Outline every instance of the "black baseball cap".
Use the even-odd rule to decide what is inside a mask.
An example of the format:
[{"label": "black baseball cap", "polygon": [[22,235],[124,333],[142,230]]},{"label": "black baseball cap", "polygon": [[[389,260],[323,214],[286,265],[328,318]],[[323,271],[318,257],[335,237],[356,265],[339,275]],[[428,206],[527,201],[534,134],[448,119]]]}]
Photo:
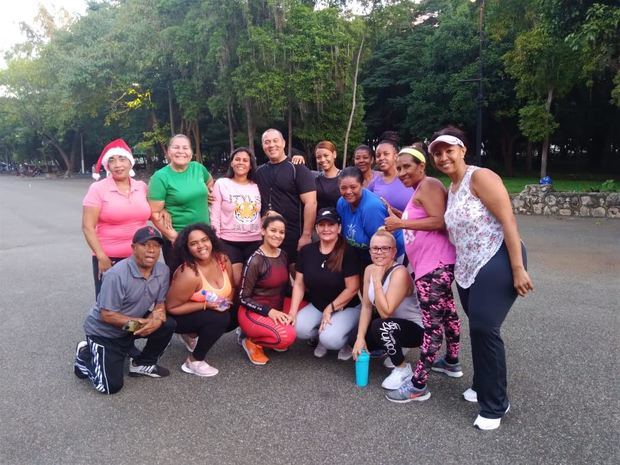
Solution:
[{"label": "black baseball cap", "polygon": [[162,236],[160,232],[156,228],[152,226],[147,226],[137,230],[133,236],[132,243],[143,244],[150,240],[155,240],[163,245],[164,241]]},{"label": "black baseball cap", "polygon": [[316,216],[315,225],[322,221],[328,221],[339,224],[341,223],[341,219],[336,209],[331,207],[327,207],[319,210]]}]

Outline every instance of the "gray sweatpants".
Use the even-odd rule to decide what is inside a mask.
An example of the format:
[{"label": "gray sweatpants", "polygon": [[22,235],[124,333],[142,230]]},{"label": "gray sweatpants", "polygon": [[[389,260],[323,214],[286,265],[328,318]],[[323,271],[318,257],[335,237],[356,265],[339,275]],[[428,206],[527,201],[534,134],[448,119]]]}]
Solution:
[{"label": "gray sweatpants", "polygon": [[298,339],[309,339],[318,337],[321,344],[329,350],[340,350],[347,342],[348,335],[357,327],[359,321],[361,305],[354,307],[347,307],[340,311],[333,313],[331,317],[331,323],[319,335],[318,331],[323,313],[310,303],[298,311],[295,327]]}]

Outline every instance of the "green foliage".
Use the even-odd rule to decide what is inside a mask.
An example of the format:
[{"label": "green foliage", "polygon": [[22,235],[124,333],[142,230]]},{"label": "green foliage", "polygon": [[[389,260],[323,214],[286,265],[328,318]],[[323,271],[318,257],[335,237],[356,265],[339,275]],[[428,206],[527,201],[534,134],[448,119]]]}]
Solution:
[{"label": "green foliage", "polygon": [[611,179],[608,179],[602,183],[601,184],[595,191],[600,192],[616,192],[618,191],[620,186],[616,186],[615,180]]},{"label": "green foliage", "polygon": [[581,77],[586,79],[586,85],[590,88],[594,87],[595,79],[606,72],[615,68],[614,87],[611,94],[616,106],[620,106],[620,70],[618,70],[618,62],[620,58],[620,6],[595,3],[587,10],[586,19],[577,30],[566,37],[566,41],[572,50],[580,54],[581,68]]},{"label": "green foliage", "polygon": [[552,133],[557,129],[558,125],[553,116],[545,107],[545,103],[530,103],[519,110],[519,127],[523,134],[531,141],[540,142],[547,136]]},{"label": "green foliage", "polygon": [[[0,157],[41,157],[43,145],[71,169],[78,140],[84,140],[88,165],[108,140],[121,136],[141,150],[160,151],[171,132],[187,132],[214,161],[236,144],[256,143],[261,130],[275,125],[286,133],[290,121],[293,145],[310,153],[318,140],[331,139],[341,152],[353,99],[353,79],[358,48],[364,39],[349,148],[374,139],[386,129],[398,130],[404,143],[426,138],[446,123],[459,124],[472,134],[475,128],[477,81],[480,66],[478,29],[482,3],[459,0],[418,0],[362,1],[367,13],[360,17],[350,13],[354,2],[298,0],[105,0],[91,2],[84,17],[58,20],[42,9],[35,26],[26,26],[28,42],[16,45],[7,57],[7,68],[0,71],[0,84],[3,90],[0,114]],[[611,0],[485,0],[482,65],[484,73],[483,132],[486,164],[503,162],[507,170],[516,152],[524,153],[526,141],[549,141],[569,153],[587,152],[592,159],[613,162],[620,139],[612,124],[620,106],[619,7]]]}]

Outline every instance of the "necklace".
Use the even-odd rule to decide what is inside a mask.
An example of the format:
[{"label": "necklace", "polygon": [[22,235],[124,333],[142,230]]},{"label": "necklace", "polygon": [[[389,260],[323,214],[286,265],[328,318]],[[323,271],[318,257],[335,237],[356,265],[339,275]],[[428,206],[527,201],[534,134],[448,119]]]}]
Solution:
[{"label": "necklace", "polygon": [[329,252],[324,253],[320,244],[319,245],[318,250],[319,248],[319,253],[324,256],[324,258],[321,264],[321,268],[324,269],[327,261],[329,259],[330,255],[333,250],[334,247],[332,245],[331,250],[327,251]]}]

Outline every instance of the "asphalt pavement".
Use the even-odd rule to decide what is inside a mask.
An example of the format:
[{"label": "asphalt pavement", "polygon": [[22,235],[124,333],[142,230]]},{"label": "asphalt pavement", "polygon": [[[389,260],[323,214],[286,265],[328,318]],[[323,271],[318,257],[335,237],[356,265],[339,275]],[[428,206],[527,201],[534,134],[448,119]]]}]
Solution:
[{"label": "asphalt pavement", "polygon": [[[616,464],[620,462],[618,363],[620,348],[620,220],[519,216],[520,229],[527,246],[535,293],[516,302],[502,329],[507,349],[511,410],[496,432],[481,432],[471,426],[477,412],[476,405],[465,402],[460,395],[471,383],[472,368],[467,323],[464,315],[461,362],[466,376],[455,380],[433,372],[428,385],[433,395],[429,401],[395,405],[384,399],[380,383],[389,371],[373,360],[369,387],[361,389],[354,385],[354,363],[337,361],[335,352],[320,360],[313,358],[312,350],[302,340],[286,353],[270,353],[271,362],[262,368],[251,365],[232,334],[225,335],[208,355],[207,361],[221,370],[219,376],[205,379],[183,373],[180,368],[186,354],[181,342],[174,340],[160,362],[173,372],[167,379],[128,378],[121,393],[108,397],[95,392],[87,381],[76,379],[72,370],[75,343],[83,338],[82,322],[94,298],[90,254],[80,230],[81,201],[90,182],[84,179],[52,180],[0,175],[0,445],[0,464],[249,464],[446,464]],[[407,358],[415,362],[417,351],[411,351]]]}]

